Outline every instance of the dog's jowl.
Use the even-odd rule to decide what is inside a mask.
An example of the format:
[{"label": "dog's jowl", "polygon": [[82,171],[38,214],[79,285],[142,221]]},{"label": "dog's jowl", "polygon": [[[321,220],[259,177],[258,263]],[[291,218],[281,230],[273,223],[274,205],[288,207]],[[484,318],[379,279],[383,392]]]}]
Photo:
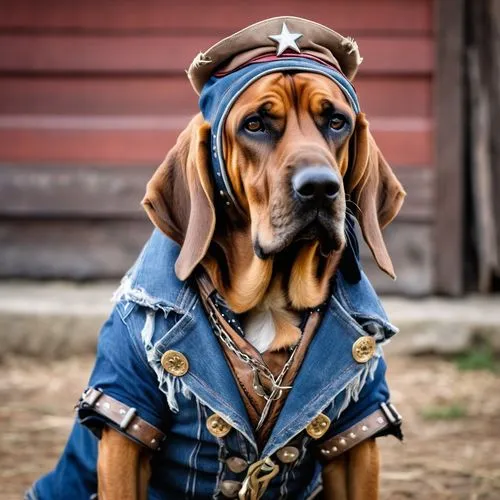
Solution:
[{"label": "dog's jowl", "polygon": [[95,367],[78,404],[77,420],[56,469],[36,482],[26,499],[180,499],[184,498],[297,499],[315,498],[361,500],[378,498],[379,459],[375,437],[391,434],[401,439],[401,418],[390,401],[381,346],[397,331],[389,322],[360,264],[356,224],[381,270],[394,278],[394,271],[381,231],[398,213],[405,193],[375,143],[352,83],[361,60],[356,42],[316,23],[291,16],[265,20],[228,37],[195,58],[187,74],[199,98],[200,113],[194,117],[147,185],[143,206],[156,228],[115,294],[115,306],[100,335]]}]

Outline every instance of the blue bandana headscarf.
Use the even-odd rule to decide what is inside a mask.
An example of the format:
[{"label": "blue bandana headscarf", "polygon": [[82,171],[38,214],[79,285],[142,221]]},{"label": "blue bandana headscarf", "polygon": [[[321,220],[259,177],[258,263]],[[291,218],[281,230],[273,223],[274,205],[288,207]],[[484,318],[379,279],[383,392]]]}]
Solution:
[{"label": "blue bandana headscarf", "polygon": [[250,64],[221,77],[212,76],[203,87],[199,100],[200,109],[205,120],[210,123],[212,131],[211,140],[211,154],[213,174],[218,195],[225,206],[229,208],[234,207],[239,208],[234,196],[223,159],[222,142],[222,134],[225,120],[232,106],[238,97],[256,80],[268,74],[276,72],[296,71],[322,74],[335,82],[342,90],[356,114],[360,111],[357,96],[353,86],[340,72],[331,67],[307,58],[295,57],[289,57],[274,61]]}]

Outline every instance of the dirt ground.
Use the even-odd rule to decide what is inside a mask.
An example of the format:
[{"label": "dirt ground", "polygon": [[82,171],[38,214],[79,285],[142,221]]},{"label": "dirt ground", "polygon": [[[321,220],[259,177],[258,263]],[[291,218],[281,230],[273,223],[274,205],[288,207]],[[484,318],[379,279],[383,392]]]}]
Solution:
[{"label": "dirt ground", "polygon": [[[392,398],[405,420],[405,442],[401,444],[391,437],[380,440],[383,460],[382,485],[382,499],[401,499],[500,499],[500,374],[487,371],[458,371],[454,363],[433,358],[415,358],[389,357],[389,377],[392,389]],[[0,499],[11,500],[22,498],[22,492],[33,480],[53,466],[60,452],[73,420],[72,408],[85,384],[92,362],[91,358],[76,358],[55,362],[46,362],[36,359],[10,359],[0,366]]]}]

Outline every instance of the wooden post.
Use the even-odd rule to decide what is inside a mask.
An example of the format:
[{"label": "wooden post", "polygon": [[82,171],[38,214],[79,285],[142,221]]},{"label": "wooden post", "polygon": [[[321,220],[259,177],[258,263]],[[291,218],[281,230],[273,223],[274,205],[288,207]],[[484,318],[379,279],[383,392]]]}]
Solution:
[{"label": "wooden post", "polygon": [[466,134],[470,144],[470,154],[469,175],[471,190],[471,224],[466,225],[471,235],[471,240],[474,244],[475,269],[477,276],[477,290],[483,294],[495,290],[495,278],[500,277],[500,241],[499,237],[500,223],[498,216],[500,209],[498,190],[500,183],[499,151],[500,143],[498,136],[500,101],[499,82],[500,68],[498,60],[500,53],[500,0],[485,0],[477,3],[469,0],[467,14],[468,39],[467,44],[468,100],[467,105],[469,130]]},{"label": "wooden post", "polygon": [[463,230],[464,218],[464,172],[465,158],[464,135],[464,24],[465,0],[436,0],[436,43],[437,47],[435,100],[436,132],[436,198],[437,208],[435,230],[435,287],[437,292],[453,296],[460,295],[464,290],[464,234]]}]

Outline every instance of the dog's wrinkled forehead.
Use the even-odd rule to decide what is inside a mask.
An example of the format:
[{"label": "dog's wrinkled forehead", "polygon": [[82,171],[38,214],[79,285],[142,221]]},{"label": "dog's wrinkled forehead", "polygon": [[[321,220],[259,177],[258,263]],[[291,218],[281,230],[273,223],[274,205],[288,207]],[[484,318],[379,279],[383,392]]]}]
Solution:
[{"label": "dog's wrinkled forehead", "polygon": [[222,133],[225,120],[232,106],[241,93],[259,78],[274,72],[309,72],[326,76],[336,83],[344,93],[355,113],[360,111],[355,90],[351,83],[362,60],[355,42],[318,23],[295,17],[277,17],[254,24],[221,41],[196,57],[188,70],[188,76],[196,92],[200,94],[200,109],[206,121],[210,123],[212,132],[211,139],[212,169],[218,196],[225,206],[239,208],[235,200],[222,156]]}]

